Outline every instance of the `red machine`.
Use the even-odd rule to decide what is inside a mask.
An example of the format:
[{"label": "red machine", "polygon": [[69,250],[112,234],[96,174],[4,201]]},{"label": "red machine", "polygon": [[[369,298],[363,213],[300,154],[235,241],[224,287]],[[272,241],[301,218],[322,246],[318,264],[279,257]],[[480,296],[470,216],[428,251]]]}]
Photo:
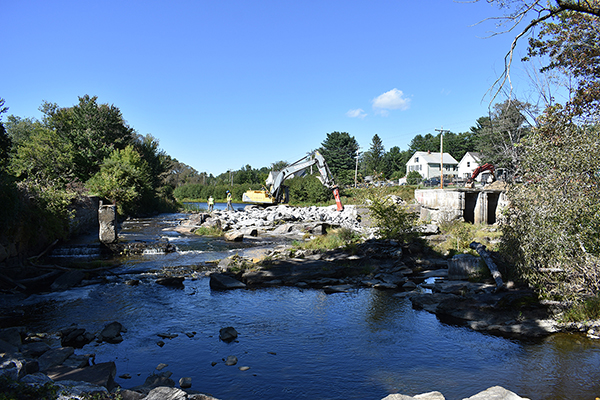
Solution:
[{"label": "red machine", "polygon": [[495,180],[495,167],[491,164],[487,163],[480,166],[474,170],[472,175],[467,181],[465,185],[465,187],[469,188],[473,188],[475,184],[475,180],[479,174],[486,171],[490,171],[494,180]]}]

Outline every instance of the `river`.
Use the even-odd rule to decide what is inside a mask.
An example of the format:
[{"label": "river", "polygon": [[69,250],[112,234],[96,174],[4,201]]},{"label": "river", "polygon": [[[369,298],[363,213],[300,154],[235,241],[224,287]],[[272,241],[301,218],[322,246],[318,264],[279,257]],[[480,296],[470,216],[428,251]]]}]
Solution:
[{"label": "river", "polygon": [[[108,282],[86,285],[63,292],[4,298],[4,307],[24,310],[25,316],[20,322],[37,331],[52,331],[74,323],[94,333],[112,321],[119,321],[128,329],[121,344],[92,343],[79,350],[77,354],[96,353],[96,362],[115,361],[118,375],[131,374],[131,379],[116,378],[121,387],[129,388],[142,384],[159,363],[166,363],[176,382],[182,377],[192,377],[192,389],[211,394],[220,399],[344,399],[379,400],[391,393],[412,395],[439,390],[449,400],[466,398],[495,385],[500,385],[522,396],[534,399],[594,399],[600,395],[600,343],[580,335],[557,334],[540,341],[528,342],[496,337],[441,323],[430,313],[413,309],[409,300],[396,297],[390,292],[364,288],[345,293],[326,295],[320,290],[286,287],[220,292],[211,291],[202,266],[205,262],[275,244],[272,238],[239,244],[198,237],[185,237],[167,229],[175,225],[182,215],[171,214],[152,218],[124,221],[121,236],[126,240],[167,239],[177,246],[178,252],[169,254],[147,254],[122,260],[124,264],[113,272],[131,274],[111,277]],[[156,285],[154,271],[184,265],[198,265],[197,278],[185,280],[183,290]],[[228,344],[218,340],[219,329],[232,325],[239,333],[238,341]],[[226,366],[222,360],[233,354],[240,360],[236,366]],[[177,334],[174,339],[163,339],[165,346],[158,346],[159,333]],[[138,286],[125,285],[125,279],[141,279]],[[244,372],[241,366],[251,367]]]}]

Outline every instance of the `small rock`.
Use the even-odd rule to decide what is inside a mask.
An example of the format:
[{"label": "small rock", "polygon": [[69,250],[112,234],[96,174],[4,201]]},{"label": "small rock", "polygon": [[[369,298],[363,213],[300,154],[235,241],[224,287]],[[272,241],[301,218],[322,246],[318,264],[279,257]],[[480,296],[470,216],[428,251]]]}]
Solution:
[{"label": "small rock", "polygon": [[232,327],[225,327],[227,328],[222,328],[219,332],[219,336],[220,340],[221,340],[228,343],[233,341],[234,340],[238,337],[238,332]]},{"label": "small rock", "polygon": [[160,371],[168,366],[168,364],[162,363],[160,363],[155,369],[159,371]]},{"label": "small rock", "polygon": [[124,379],[131,379],[131,375],[127,373],[125,374],[123,374],[119,376],[119,378]]},{"label": "small rock", "polygon": [[179,384],[182,389],[189,388],[192,386],[192,378],[190,377],[184,377],[179,380]]},{"label": "small rock", "polygon": [[160,278],[155,281],[158,284],[165,286],[178,288],[182,288],[184,285],[183,286],[184,277],[163,277],[165,278]]},{"label": "small rock", "polygon": [[156,335],[164,339],[172,339],[178,337],[178,334],[176,334],[160,333]]},{"label": "small rock", "polygon": [[222,359],[224,360],[226,365],[228,366],[232,366],[237,364],[238,360],[236,356],[230,355],[226,359]]},{"label": "small rock", "polygon": [[163,347],[165,344],[165,342],[161,340],[162,341],[158,341],[157,344],[159,347]]},{"label": "small rock", "polygon": [[245,371],[250,369],[250,367],[248,366],[241,366],[243,367],[239,367],[240,372],[241,371]]}]

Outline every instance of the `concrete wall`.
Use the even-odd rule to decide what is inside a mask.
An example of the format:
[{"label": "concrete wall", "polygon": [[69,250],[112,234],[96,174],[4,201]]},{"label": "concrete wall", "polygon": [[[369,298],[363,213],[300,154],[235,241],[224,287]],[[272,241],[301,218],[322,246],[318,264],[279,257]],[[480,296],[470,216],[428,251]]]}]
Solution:
[{"label": "concrete wall", "polygon": [[507,206],[506,196],[504,191],[496,190],[472,189],[458,188],[456,189],[419,189],[415,190],[415,199],[421,206],[421,211],[420,215],[422,220],[435,223],[462,219],[470,223],[494,224],[499,220],[503,208]]},{"label": "concrete wall", "polygon": [[[25,261],[29,257],[37,255],[49,246],[50,242],[41,235],[38,235],[39,240],[33,243],[24,243],[19,239],[19,235],[15,235],[7,238],[0,238],[0,269],[7,266],[12,267],[17,267]],[[91,232],[97,232],[99,223],[98,216],[99,198],[92,196],[79,199],[72,207],[73,215],[73,219],[69,221],[69,236],[74,237]],[[17,231],[21,231],[25,228],[21,227]]]}]

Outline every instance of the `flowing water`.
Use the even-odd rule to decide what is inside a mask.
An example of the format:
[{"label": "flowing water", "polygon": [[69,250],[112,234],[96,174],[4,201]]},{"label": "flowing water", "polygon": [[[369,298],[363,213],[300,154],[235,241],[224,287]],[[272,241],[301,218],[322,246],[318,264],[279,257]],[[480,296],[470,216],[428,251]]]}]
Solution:
[{"label": "flowing water", "polygon": [[[115,273],[132,273],[113,277],[108,283],[86,285],[63,292],[8,299],[5,306],[25,310],[25,317],[20,321],[33,330],[52,331],[74,323],[92,332],[99,332],[108,322],[119,321],[128,329],[121,344],[91,343],[76,353],[96,353],[96,362],[116,361],[117,375],[130,374],[130,379],[116,378],[121,387],[129,388],[142,384],[159,363],[166,363],[174,381],[191,376],[194,389],[222,399],[381,399],[391,393],[413,395],[434,390],[442,392],[448,400],[466,398],[497,384],[530,399],[594,399],[600,395],[600,343],[578,335],[559,334],[537,342],[526,342],[496,337],[441,323],[431,313],[413,310],[409,300],[395,297],[391,293],[369,289],[358,289],[348,293],[326,295],[320,290],[286,287],[220,292],[210,291],[208,278],[200,271],[195,279],[186,279],[182,290],[155,285],[153,271],[168,267],[195,265],[278,243],[271,238],[236,245],[217,239],[186,237],[165,229],[175,225],[182,215],[167,215],[162,217],[125,221],[121,235],[127,240],[146,240],[160,238],[171,241],[180,251],[169,254],[147,254],[126,260]],[[228,344],[218,340],[219,329],[232,325],[239,333],[238,341]],[[222,359],[234,354],[239,360],[237,366],[226,366]],[[166,345],[159,347],[159,333],[177,334],[174,339],[162,339]],[[128,286],[123,281],[135,277],[142,282],[137,286]],[[251,368],[242,372],[242,365]]]}]

